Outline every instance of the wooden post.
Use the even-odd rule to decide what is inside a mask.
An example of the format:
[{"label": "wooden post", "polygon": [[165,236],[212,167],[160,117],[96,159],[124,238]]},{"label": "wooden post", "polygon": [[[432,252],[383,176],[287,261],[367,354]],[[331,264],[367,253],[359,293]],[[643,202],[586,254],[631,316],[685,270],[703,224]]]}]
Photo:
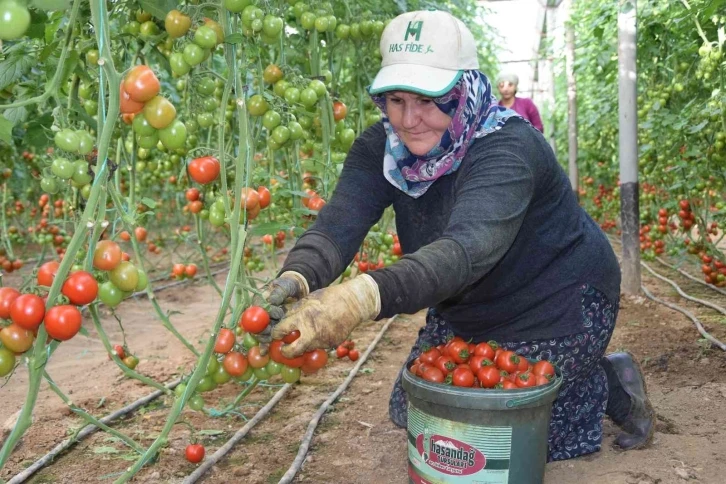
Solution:
[{"label": "wooden post", "polygon": [[636,36],[636,0],[619,0],[618,29],[619,128],[620,191],[621,203],[622,249],[622,291],[628,294],[640,294],[641,283],[639,227],[638,145],[637,138],[637,103]]}]

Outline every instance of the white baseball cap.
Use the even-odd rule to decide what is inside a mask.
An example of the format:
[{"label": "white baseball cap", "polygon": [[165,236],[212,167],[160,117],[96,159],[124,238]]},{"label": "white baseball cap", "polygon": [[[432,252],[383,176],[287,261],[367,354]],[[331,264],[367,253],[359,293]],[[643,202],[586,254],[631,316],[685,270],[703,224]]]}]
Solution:
[{"label": "white baseball cap", "polygon": [[476,43],[469,29],[459,20],[447,12],[433,10],[408,12],[394,18],[384,29],[380,42],[380,50],[382,57],[382,66],[368,91],[373,94],[394,90],[409,91],[432,97],[440,96],[452,89],[465,70],[479,69]]}]

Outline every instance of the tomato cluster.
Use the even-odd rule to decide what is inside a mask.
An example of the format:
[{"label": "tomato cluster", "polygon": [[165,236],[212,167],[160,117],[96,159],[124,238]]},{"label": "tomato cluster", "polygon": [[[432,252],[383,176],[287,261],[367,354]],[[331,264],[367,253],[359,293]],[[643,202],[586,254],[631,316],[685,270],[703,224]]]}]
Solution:
[{"label": "tomato cluster", "polygon": [[336,348],[336,355],[338,359],[341,359],[347,357],[352,361],[357,361],[360,356],[359,351],[355,347],[355,343],[351,340],[346,340]]},{"label": "tomato cluster", "polygon": [[188,264],[176,263],[172,265],[171,276],[172,278],[181,280],[187,278],[191,279],[195,277],[198,269],[196,264]]},{"label": "tomato cluster", "polygon": [[[145,271],[138,268],[129,261],[129,255],[123,252],[120,246],[112,240],[100,240],[97,245],[93,257],[93,267],[107,274],[108,279],[99,286],[99,295],[101,302],[110,307],[116,307],[125,298],[134,292],[143,291],[148,286],[148,278]],[[146,233],[137,229],[136,236]]]},{"label": "tomato cluster", "polygon": [[550,362],[543,360],[532,362],[512,351],[501,348],[496,342],[468,343],[459,337],[454,337],[445,344],[434,347],[425,347],[408,369],[411,373],[427,381],[456,386],[489,389],[508,389],[525,388],[549,384],[555,378],[555,368]]},{"label": "tomato cluster", "polygon": [[286,237],[286,233],[280,229],[274,237],[270,234],[265,234],[262,238],[262,242],[266,245],[272,246],[274,244],[275,248],[280,249],[284,248],[284,244]]}]

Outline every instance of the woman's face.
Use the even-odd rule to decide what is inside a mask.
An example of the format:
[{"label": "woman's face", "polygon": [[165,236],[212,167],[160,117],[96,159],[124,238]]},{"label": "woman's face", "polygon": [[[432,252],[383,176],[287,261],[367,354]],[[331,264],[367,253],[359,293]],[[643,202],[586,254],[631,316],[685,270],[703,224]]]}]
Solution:
[{"label": "woman's face", "polygon": [[498,84],[498,89],[502,99],[510,99],[515,96],[516,90],[516,85],[512,84],[513,83],[507,81],[503,81]]},{"label": "woman's face", "polygon": [[431,98],[412,93],[399,91],[385,93],[387,115],[392,126],[409,151],[416,156],[422,156],[426,154],[438,144],[451,122],[451,117],[442,112]]}]

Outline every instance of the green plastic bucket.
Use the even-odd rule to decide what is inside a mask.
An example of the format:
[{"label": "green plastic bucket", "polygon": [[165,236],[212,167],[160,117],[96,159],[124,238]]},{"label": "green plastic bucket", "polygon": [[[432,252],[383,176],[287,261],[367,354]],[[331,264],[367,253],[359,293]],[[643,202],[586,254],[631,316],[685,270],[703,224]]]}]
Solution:
[{"label": "green plastic bucket", "polygon": [[547,443],[552,404],[563,381],[559,371],[555,380],[550,385],[514,390],[488,390],[447,386],[428,382],[404,370],[402,384],[408,396],[408,457],[409,482],[417,484],[461,483],[474,484],[527,484],[542,483],[548,450]]}]

